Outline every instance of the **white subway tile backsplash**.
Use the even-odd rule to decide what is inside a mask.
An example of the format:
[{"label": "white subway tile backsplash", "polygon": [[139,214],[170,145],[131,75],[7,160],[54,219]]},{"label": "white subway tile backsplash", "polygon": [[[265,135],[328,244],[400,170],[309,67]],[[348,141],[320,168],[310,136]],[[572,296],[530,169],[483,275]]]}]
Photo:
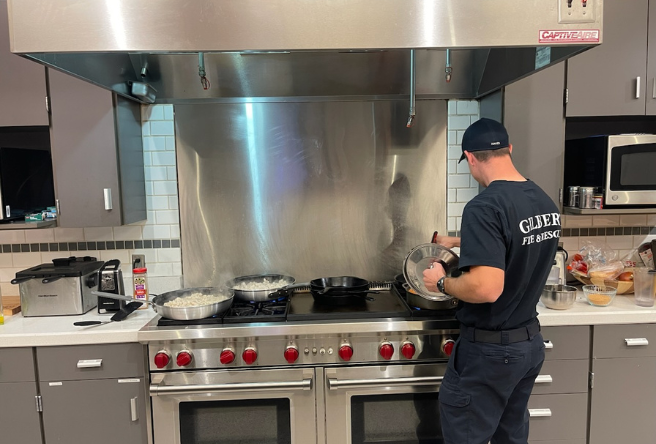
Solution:
[{"label": "white subway tile backsplash", "polygon": [[473,100],[469,101],[459,100],[457,103],[457,114],[462,115],[478,115],[479,110],[479,106],[477,101]]},{"label": "white subway tile backsplash", "polygon": [[113,228],[114,234],[114,240],[135,240],[142,239],[142,233],[143,227],[140,225],[126,225]]},{"label": "white subway tile backsplash", "polygon": [[465,130],[459,130],[461,131],[457,131],[457,144],[460,145],[462,144],[462,140],[465,132]]},{"label": "white subway tile backsplash", "polygon": [[651,214],[647,215],[647,226],[653,227],[656,226],[656,214]]},{"label": "white subway tile backsplash", "polygon": [[169,196],[168,199],[169,201],[168,206],[169,204],[169,209],[176,209],[176,211],[179,207],[178,201],[178,197],[176,196]]},{"label": "white subway tile backsplash", "polygon": [[84,228],[84,240],[89,241],[110,241],[114,239],[114,235],[112,227],[94,227],[92,228]]},{"label": "white subway tile backsplash", "polygon": [[144,121],[143,123],[142,121],[142,136],[150,136],[151,132],[150,131],[150,124],[148,121]]},{"label": "white subway tile backsplash", "polygon": [[151,136],[152,137],[147,137],[143,139],[143,147],[144,151],[166,151],[166,141],[165,137],[161,136],[157,137]]},{"label": "white subway tile backsplash", "polygon": [[606,244],[611,248],[615,250],[625,249],[629,249],[633,248],[633,236],[627,235],[626,236],[622,235],[623,236],[606,236]]},{"label": "white subway tile backsplash", "polygon": [[459,102],[455,100],[452,100],[448,101],[448,115],[456,115],[457,113],[457,102]]},{"label": "white subway tile backsplash", "polygon": [[471,176],[470,179],[470,188],[480,189],[480,185],[479,184],[473,176]]},{"label": "white subway tile backsplash", "polygon": [[171,236],[170,225],[145,225],[143,231],[143,239],[169,239]]},{"label": "white subway tile backsplash", "polygon": [[175,224],[170,226],[171,230],[171,239],[180,239],[180,228],[179,224]]},{"label": "white subway tile backsplash", "polygon": [[0,230],[0,244],[25,243],[26,239],[25,230]]},{"label": "white subway tile backsplash", "polygon": [[470,173],[469,167],[467,162],[464,159],[462,162],[458,163],[457,169],[457,173],[460,174],[465,174],[469,175]]},{"label": "white subway tile backsplash", "polygon": [[8,253],[3,253],[5,254],[0,254],[0,268],[12,267],[13,265],[12,254]]},{"label": "white subway tile backsplash", "polygon": [[0,293],[5,296],[19,296],[19,286],[8,283],[3,282],[1,283],[0,284]]},{"label": "white subway tile backsplash", "polygon": [[167,176],[168,180],[172,180],[177,181],[177,172],[176,167],[169,167],[171,166],[167,167]]},{"label": "white subway tile backsplash", "polygon": [[153,264],[157,263],[157,250],[155,249],[135,249],[135,250],[130,253],[133,254],[137,254],[144,255],[145,257],[146,266],[150,272],[150,266]]},{"label": "white subway tile backsplash", "polygon": [[153,184],[154,195],[159,196],[168,196],[177,195],[177,183],[173,181],[155,181]]},{"label": "white subway tile backsplash", "polygon": [[158,263],[175,262],[181,262],[181,248],[171,248],[167,249],[157,249],[158,255]]},{"label": "white subway tile backsplash", "polygon": [[156,263],[148,264],[147,262],[148,276],[160,276],[165,277],[172,276],[173,272],[172,271],[172,263]]},{"label": "white subway tile backsplash", "polygon": [[447,173],[450,174],[457,174],[457,161],[455,160],[448,160],[447,163]]},{"label": "white subway tile backsplash", "polygon": [[579,238],[577,237],[561,237],[560,239],[563,244],[563,248],[567,251],[570,256],[570,257],[577,252],[578,252],[579,248],[579,241],[578,243]]},{"label": "white subway tile backsplash", "polygon": [[630,214],[626,215],[620,215],[620,226],[626,227],[629,226],[645,226],[647,223],[647,216],[643,214],[644,215],[634,214]]},{"label": "white subway tile backsplash", "polygon": [[168,180],[167,174],[168,174],[167,167],[163,166],[156,167],[145,167],[145,179],[148,181],[157,181]]},{"label": "white subway tile backsplash", "polygon": [[172,275],[175,276],[182,276],[182,265],[179,261],[178,263],[172,263]]},{"label": "white subway tile backsplash", "polygon": [[162,152],[159,151],[151,153],[152,159],[152,166],[171,166],[175,165],[175,152],[166,151]]},{"label": "white subway tile backsplash", "polygon": [[146,195],[152,195],[154,194],[153,187],[153,182],[148,181],[145,183],[145,187]]},{"label": "white subway tile backsplash", "polygon": [[448,116],[448,130],[465,130],[470,124],[470,116]]},{"label": "white subway tile backsplash", "polygon": [[448,175],[448,188],[469,188],[470,180],[468,175]]},{"label": "white subway tile backsplash", "polygon": [[50,228],[51,229],[35,229],[25,230],[25,239],[27,243],[47,243],[55,241],[54,234],[54,229]]},{"label": "white subway tile backsplash", "polygon": [[150,106],[144,106],[141,108],[142,114],[142,120],[145,121],[160,120],[164,120],[164,110],[163,106],[155,105]]},{"label": "white subway tile backsplash", "polygon": [[452,202],[456,202],[456,189],[448,189],[448,195],[447,202],[454,203]]},{"label": "white subway tile backsplash", "polygon": [[160,294],[169,291],[177,290],[182,288],[182,278],[179,276],[175,276],[159,277],[155,276],[151,278],[149,274],[149,280],[148,280],[150,289],[149,291],[154,294]]},{"label": "white subway tile backsplash", "polygon": [[174,210],[168,210],[164,211],[156,211],[156,224],[179,224],[179,215],[178,211]]},{"label": "white subway tile backsplash", "polygon": [[[51,263],[53,259],[69,257],[71,256],[70,252],[66,251],[60,251],[56,252],[40,252],[41,262],[39,263]],[[98,256],[89,251],[85,251],[83,255],[88,255],[94,257],[98,257]]]},{"label": "white subway tile backsplash", "polygon": [[131,256],[128,250],[105,250],[100,252],[99,260],[106,261],[117,259],[120,261],[122,269],[129,268],[131,261]]},{"label": "white subway tile backsplash", "polygon": [[606,237],[604,236],[580,236],[579,239],[579,249],[583,248],[586,244],[586,242],[592,242],[598,244],[602,244],[606,242]]},{"label": "white subway tile backsplash", "polygon": [[456,229],[459,231],[461,229],[462,217],[456,217]]},{"label": "white subway tile backsplash", "polygon": [[568,215],[565,221],[567,225],[562,228],[587,228],[592,226],[592,216],[580,216]]},{"label": "white subway tile backsplash", "polygon": [[143,153],[144,157],[144,165],[147,166],[151,166],[153,165],[152,160],[151,152],[145,152]]},{"label": "white subway tile backsplash", "polygon": [[151,210],[165,210],[169,209],[169,198],[166,196],[147,196],[146,198],[147,204],[147,208]]},{"label": "white subway tile backsplash", "polygon": [[461,148],[457,145],[449,145],[448,148],[448,159],[457,161],[460,157],[462,153]]},{"label": "white subway tile backsplash", "polygon": [[611,227],[620,226],[620,215],[593,215],[592,218],[592,227]]},{"label": "white subway tile backsplash", "polygon": [[156,210],[150,211],[151,210],[147,211],[147,219],[145,223],[147,225],[153,225],[157,224],[156,217]]},{"label": "white subway tile backsplash", "polygon": [[12,257],[13,267],[18,268],[29,268],[41,264],[41,256],[39,252],[31,252],[29,253],[12,253]]},{"label": "white subway tile backsplash", "polygon": [[175,137],[171,136],[167,136],[166,138],[166,142],[165,149],[168,151],[175,151]]},{"label": "white subway tile backsplash", "polygon": [[478,189],[466,188],[462,189],[458,189],[457,192],[457,202],[464,202],[464,203],[468,202],[475,197],[478,193]]},{"label": "white subway tile backsplash", "polygon": [[82,228],[64,228],[58,227],[54,229],[55,242],[75,242],[80,241],[84,239],[84,232]]},{"label": "white subway tile backsplash", "polygon": [[150,124],[150,135],[173,136],[174,134],[174,123],[171,121],[151,121]]},{"label": "white subway tile backsplash", "polygon": [[447,230],[450,231],[455,231],[456,229],[456,217],[448,217],[447,220]]},{"label": "white subway tile backsplash", "polygon": [[652,240],[656,239],[656,235],[655,235],[649,234],[651,235],[639,235],[633,236],[633,248],[638,248],[641,244],[646,243],[651,243]]},{"label": "white subway tile backsplash", "polygon": [[455,131],[448,131],[447,135],[448,135],[447,143],[450,145],[455,145],[457,144],[456,140],[457,136],[457,132]]},{"label": "white subway tile backsplash", "polygon": [[174,105],[162,105],[164,112],[164,119],[173,121],[174,119]]},{"label": "white subway tile backsplash", "polygon": [[447,206],[447,215],[450,217],[462,216],[463,210],[465,206],[465,203],[448,203]]},{"label": "white subway tile backsplash", "polygon": [[[5,283],[9,282],[16,277],[16,273],[20,272],[20,271],[24,270],[25,266],[20,268],[4,268],[0,269],[0,281]],[[2,295],[6,295],[3,291]],[[18,288],[18,285],[16,285],[16,288]]]}]

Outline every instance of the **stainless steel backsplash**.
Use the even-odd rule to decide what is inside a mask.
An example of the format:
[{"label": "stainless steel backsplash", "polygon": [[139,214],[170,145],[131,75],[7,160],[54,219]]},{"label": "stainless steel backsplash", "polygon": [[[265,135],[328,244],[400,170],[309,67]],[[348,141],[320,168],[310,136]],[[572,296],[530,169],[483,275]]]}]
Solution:
[{"label": "stainless steel backsplash", "polygon": [[234,276],[265,273],[291,274],[300,282],[323,276],[352,275],[371,280],[389,280],[402,271],[403,258],[412,247],[429,241],[433,231],[446,232],[447,170],[446,138],[447,102],[443,100],[419,100],[417,104],[417,120],[411,129],[405,127],[408,110],[408,101],[352,101],[175,105],[175,115],[184,283],[186,287],[221,285]]}]

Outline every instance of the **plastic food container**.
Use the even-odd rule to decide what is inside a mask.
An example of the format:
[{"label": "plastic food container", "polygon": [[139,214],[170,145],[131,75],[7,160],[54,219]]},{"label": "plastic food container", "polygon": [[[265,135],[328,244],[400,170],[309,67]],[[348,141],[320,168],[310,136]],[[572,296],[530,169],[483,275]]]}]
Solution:
[{"label": "plastic food container", "polygon": [[589,304],[596,306],[602,307],[609,306],[612,302],[615,297],[617,291],[615,288],[608,286],[586,285],[582,287],[585,297]]}]

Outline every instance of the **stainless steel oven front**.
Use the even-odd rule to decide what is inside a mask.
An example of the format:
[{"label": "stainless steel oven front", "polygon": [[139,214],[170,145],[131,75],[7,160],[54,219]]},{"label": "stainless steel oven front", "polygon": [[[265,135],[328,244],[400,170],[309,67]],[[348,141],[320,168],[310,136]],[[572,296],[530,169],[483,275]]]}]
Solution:
[{"label": "stainless steel oven front", "polygon": [[202,444],[209,443],[236,444],[317,444],[315,392],[315,372],[313,368],[290,368],[292,369],[209,371],[197,371],[151,374],[150,394],[152,402],[154,442],[158,444]]},{"label": "stainless steel oven front", "polygon": [[447,367],[447,363],[422,364],[326,368],[323,373],[323,387],[325,394],[326,444],[357,444],[372,443],[389,444],[442,443],[438,404],[439,388]]}]

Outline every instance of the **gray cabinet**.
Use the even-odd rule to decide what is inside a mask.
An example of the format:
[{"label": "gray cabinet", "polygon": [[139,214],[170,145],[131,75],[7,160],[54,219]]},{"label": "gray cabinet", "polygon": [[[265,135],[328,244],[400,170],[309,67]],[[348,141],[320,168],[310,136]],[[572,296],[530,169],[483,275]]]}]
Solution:
[{"label": "gray cabinet", "polygon": [[651,50],[648,52],[647,67],[647,80],[645,98],[646,96],[646,115],[656,115],[656,54],[653,49],[656,48],[656,0],[649,0],[649,17],[648,48]]},{"label": "gray cabinet", "polygon": [[595,326],[592,368],[594,376],[594,384],[591,393],[590,426],[590,442],[596,444],[608,444],[622,442],[634,444],[652,444],[656,435],[656,349],[656,325],[629,325]]},{"label": "gray cabinet", "polygon": [[144,347],[139,344],[112,344],[110,345],[54,347],[37,348],[37,361],[40,373],[40,382],[43,410],[43,429],[46,442],[65,442],[69,444],[85,444],[91,442],[98,444],[141,444],[147,442],[147,403]]},{"label": "gray cabinet", "polygon": [[25,126],[48,125],[48,114],[46,108],[46,85],[45,68],[41,65],[21,57],[10,52],[7,7],[7,0],[0,0],[0,126]]},{"label": "gray cabinet", "polygon": [[37,385],[35,375],[32,350],[28,348],[21,348],[17,349],[0,349],[0,441],[15,444],[34,444],[42,442],[39,414],[37,408]]},{"label": "gray cabinet", "polygon": [[[655,38],[648,34],[648,15],[653,12],[649,7],[650,0],[604,0],[604,26],[603,43],[598,47],[576,56],[568,61],[567,87],[569,92],[569,99],[566,113],[568,117],[591,116],[645,115],[647,89],[652,93],[652,85],[648,88],[646,61],[648,57],[648,38]],[[656,26],[653,22],[650,27]]]},{"label": "gray cabinet", "polygon": [[117,226],[145,220],[147,216],[146,209],[145,178],[141,129],[140,107],[137,103],[117,96],[96,86],[59,72],[49,70],[49,92],[51,100],[51,147],[55,180],[56,196],[59,206],[59,227],[84,227]]},{"label": "gray cabinet", "polygon": [[514,164],[521,174],[533,181],[542,188],[557,205],[559,204],[559,191],[562,185],[564,159],[565,121],[563,113],[563,99],[565,79],[565,63],[560,63],[505,87],[504,108],[504,123],[508,131],[513,150],[512,155]]}]

